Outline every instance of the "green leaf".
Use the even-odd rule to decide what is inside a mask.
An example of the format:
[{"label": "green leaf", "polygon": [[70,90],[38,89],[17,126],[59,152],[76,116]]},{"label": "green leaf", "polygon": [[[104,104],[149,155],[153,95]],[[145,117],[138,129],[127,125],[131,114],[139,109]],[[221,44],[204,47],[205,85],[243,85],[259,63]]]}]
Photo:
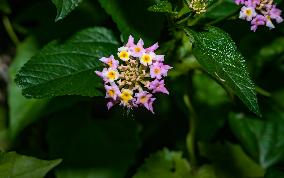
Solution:
[{"label": "green leaf", "polygon": [[164,13],[177,14],[177,12],[174,12],[172,8],[172,4],[170,2],[166,1],[162,1],[148,8],[149,11],[156,12]]},{"label": "green leaf", "polygon": [[35,158],[17,154],[17,153],[13,152],[9,152],[7,153],[0,153],[0,177],[3,178],[43,178],[47,172],[48,172],[56,166],[61,162],[61,159],[52,160],[50,161],[42,160]]},{"label": "green leaf", "polygon": [[47,136],[50,152],[52,157],[61,157],[64,161],[60,167],[56,171],[57,178],[95,178],[99,177],[106,178],[121,178],[125,177],[127,171],[134,162],[136,152],[139,146],[138,133],[138,126],[134,120],[118,117],[122,114],[118,112],[118,116],[113,119],[106,117],[102,119],[98,120],[89,117],[90,111],[94,109],[94,107],[87,109],[89,107],[80,102],[79,104],[74,107],[56,114],[55,117],[51,117],[48,127],[48,132]]},{"label": "green leaf", "polygon": [[243,146],[247,151],[254,159],[258,161],[263,168],[267,168],[273,165],[278,162],[284,158],[284,119],[283,115],[277,115],[274,111],[264,117],[268,120],[260,120],[256,118],[246,116],[242,114],[230,114],[230,126],[235,136],[239,139]]},{"label": "green leaf", "polygon": [[[196,72],[193,76],[192,80],[193,84],[193,93],[192,95],[193,101],[198,107],[195,108],[198,115],[198,123],[197,135],[198,139],[203,141],[207,140],[208,141],[215,137],[219,130],[224,127],[227,118],[225,113],[230,110],[229,105],[230,101],[228,96],[225,90],[215,81],[210,78],[206,73]],[[206,112],[203,111],[206,110]]]},{"label": "green leaf", "polygon": [[200,154],[212,162],[212,166],[218,178],[238,178],[259,177],[263,177],[264,173],[264,170],[255,162],[249,157],[247,156],[239,145],[236,145],[228,143],[221,144],[221,143],[210,144],[206,143],[200,143],[199,146]]},{"label": "green leaf", "polygon": [[164,149],[160,151],[150,156],[150,157],[146,159],[144,164],[138,169],[138,171],[133,178],[150,178],[148,177],[155,178],[184,178],[189,176],[190,172],[190,167],[187,161],[183,158],[182,157],[182,153],[180,152],[169,151],[168,149]]},{"label": "green leaf", "polygon": [[21,90],[16,84],[14,80],[16,75],[16,72],[35,54],[37,50],[37,46],[35,41],[33,38],[29,38],[18,46],[15,57],[12,64],[10,66],[9,71],[8,94],[9,114],[9,118],[10,134],[14,139],[20,131],[27,126],[35,121],[38,117],[47,104],[48,100],[27,99],[21,94]]},{"label": "green leaf", "polygon": [[112,32],[104,28],[97,27],[84,30],[78,33],[69,40],[63,44],[59,44],[58,42],[52,42],[49,44],[23,66],[16,76],[16,82],[22,89],[23,96],[38,98],[68,95],[99,96],[102,94],[100,90],[102,87],[102,81],[94,72],[97,70],[101,70],[102,63],[98,59],[104,56],[108,56],[114,53],[117,49],[118,43],[112,33]]},{"label": "green leaf", "polygon": [[164,18],[158,16],[154,13],[147,11],[149,4],[144,0],[134,0],[136,1],[130,0],[99,0],[102,6],[112,18],[117,25],[119,29],[123,36],[124,41],[127,40],[129,35],[133,35],[136,39],[143,38],[147,42],[153,42],[159,37],[161,29],[163,24]]},{"label": "green leaf", "polygon": [[250,78],[249,74],[246,67],[244,58],[237,49],[236,45],[227,33],[220,29],[215,27],[207,27],[204,31],[196,32],[190,29],[185,29],[186,33],[191,37],[192,37],[194,42],[193,47],[193,52],[196,57],[198,61],[205,69],[209,73],[215,78],[224,84],[233,89],[236,94],[244,103],[249,109],[258,115],[260,115],[254,84]]},{"label": "green leaf", "polygon": [[66,16],[73,10],[77,7],[82,0],[52,0],[52,1],[55,5],[57,9],[57,15],[55,20],[57,21],[62,19]]},{"label": "green leaf", "polygon": [[193,82],[195,89],[196,92],[195,93],[196,100],[199,102],[205,103],[212,107],[225,103],[229,102],[229,100],[226,92],[218,83],[213,80],[211,80],[209,76],[207,76],[204,74],[200,73],[196,73],[193,77]]}]

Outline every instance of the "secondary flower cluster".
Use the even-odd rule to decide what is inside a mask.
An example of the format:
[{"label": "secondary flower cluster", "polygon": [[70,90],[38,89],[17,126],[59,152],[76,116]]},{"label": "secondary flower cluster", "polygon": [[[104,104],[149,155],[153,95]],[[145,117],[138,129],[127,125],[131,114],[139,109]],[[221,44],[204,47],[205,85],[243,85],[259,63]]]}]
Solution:
[{"label": "secondary flower cluster", "polygon": [[275,4],[274,5],[273,0],[235,0],[235,3],[239,5],[244,5],[241,9],[239,18],[249,21],[251,21],[251,30],[255,32],[257,30],[258,26],[264,26],[264,25],[270,28],[270,29],[275,28],[274,24],[273,24],[272,20],[274,20],[278,23],[280,23],[284,20],[281,16],[281,10],[277,8]]},{"label": "secondary flower cluster", "polygon": [[153,113],[153,102],[156,100],[153,96],[154,93],[160,93],[169,94],[168,90],[165,88],[165,84],[163,79],[167,74],[168,70],[173,68],[163,63],[164,59],[164,55],[159,55],[155,54],[155,50],[159,48],[158,43],[156,43],[152,46],[148,48],[144,48],[144,43],[141,38],[136,45],[134,42],[134,38],[131,36],[129,36],[128,42],[125,46],[119,47],[117,55],[120,60],[116,60],[114,56],[100,58],[102,59],[99,60],[106,64],[107,67],[102,70],[104,71],[96,71],[96,74],[100,76],[103,79],[106,92],[106,98],[110,99],[107,105],[108,109],[109,109],[116,104],[119,104],[128,108],[143,106]]},{"label": "secondary flower cluster", "polygon": [[190,8],[191,9],[196,13],[198,14],[202,14],[202,13],[206,12],[207,8],[209,3],[208,0],[191,0],[187,1],[188,3],[188,5]]}]

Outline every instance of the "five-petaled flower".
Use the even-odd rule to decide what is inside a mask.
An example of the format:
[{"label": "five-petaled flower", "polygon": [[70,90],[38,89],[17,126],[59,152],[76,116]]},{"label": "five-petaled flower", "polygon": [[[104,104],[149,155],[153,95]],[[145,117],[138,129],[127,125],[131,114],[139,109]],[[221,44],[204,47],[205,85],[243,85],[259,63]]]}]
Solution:
[{"label": "five-petaled flower", "polygon": [[244,20],[251,21],[251,30],[255,32],[257,30],[258,26],[264,26],[264,25],[271,29],[275,28],[275,25],[274,25],[272,20],[274,20],[278,23],[279,23],[283,22],[283,18],[281,16],[281,10],[277,8],[275,4],[273,4],[273,0],[235,0],[236,5],[240,5],[244,6],[241,9],[240,13],[239,18]]},{"label": "five-petaled flower", "polygon": [[169,93],[165,86],[164,79],[162,78],[166,77],[168,72],[172,67],[164,64],[164,55],[158,55],[154,52],[159,48],[158,42],[148,48],[144,48],[144,43],[141,38],[136,45],[132,36],[130,36],[126,45],[119,48],[118,49],[117,55],[120,60],[116,60],[112,54],[110,57],[103,57],[99,60],[106,64],[106,67],[101,71],[95,71],[95,73],[103,79],[106,92],[106,96],[105,97],[109,100],[107,104],[108,110],[116,104],[119,104],[128,108],[132,108],[142,106],[154,113],[153,108],[153,103],[156,99],[153,94],[156,93],[160,93],[169,94]]}]

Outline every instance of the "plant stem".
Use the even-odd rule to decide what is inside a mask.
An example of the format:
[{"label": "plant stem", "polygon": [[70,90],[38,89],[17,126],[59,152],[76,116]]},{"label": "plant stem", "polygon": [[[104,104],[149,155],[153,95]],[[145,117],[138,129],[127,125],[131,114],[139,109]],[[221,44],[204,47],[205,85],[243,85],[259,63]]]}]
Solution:
[{"label": "plant stem", "polygon": [[259,94],[267,97],[271,97],[271,93],[270,93],[262,88],[258,86],[256,86],[255,91]]},{"label": "plant stem", "polygon": [[6,30],[10,38],[13,42],[15,45],[16,47],[20,42],[14,30],[10,21],[8,17],[4,15],[2,18],[3,23]]},{"label": "plant stem", "polygon": [[190,158],[190,162],[193,169],[196,168],[197,164],[196,153],[196,138],[197,120],[197,116],[191,102],[190,98],[188,94],[185,94],[183,99],[186,106],[190,112],[189,121],[189,132],[187,136],[186,141],[188,151]]}]

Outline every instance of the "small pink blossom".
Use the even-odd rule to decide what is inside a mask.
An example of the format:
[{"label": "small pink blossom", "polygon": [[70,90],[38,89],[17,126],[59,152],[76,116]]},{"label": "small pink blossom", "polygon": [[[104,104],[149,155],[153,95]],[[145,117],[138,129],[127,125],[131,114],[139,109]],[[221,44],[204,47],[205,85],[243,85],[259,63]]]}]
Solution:
[{"label": "small pink blossom", "polygon": [[268,14],[269,15],[271,19],[275,19],[277,23],[279,23],[283,22],[283,18],[281,16],[282,11],[275,6],[277,5],[273,5],[271,9]]},{"label": "small pink blossom", "polygon": [[108,110],[112,108],[116,103],[114,100],[110,100],[109,102],[108,100],[107,106]]},{"label": "small pink blossom", "polygon": [[155,59],[154,60],[159,62],[163,62],[164,60],[164,55],[155,55]]},{"label": "small pink blossom", "polygon": [[147,51],[143,48],[144,44],[144,43],[142,39],[140,39],[137,44],[138,45],[132,45],[131,49],[130,47],[131,53],[131,55],[134,57],[140,57]]},{"label": "small pink blossom", "polygon": [[266,26],[270,28],[271,29],[275,28],[274,24],[272,23],[271,19],[272,18],[268,15],[265,16],[266,20]]},{"label": "small pink blossom", "polygon": [[148,48],[146,48],[146,52],[155,52],[155,50],[159,48],[159,47],[158,43],[155,43],[155,44]]},{"label": "small pink blossom", "polygon": [[115,83],[111,83],[110,87],[109,85],[105,85],[106,93],[106,98],[113,98],[111,99],[116,100],[119,95],[120,95],[120,91],[118,87]]},{"label": "small pink blossom", "polygon": [[150,83],[149,89],[153,90],[153,93],[157,93],[161,92],[159,93],[169,94],[168,90],[165,88],[164,80],[160,80],[160,81],[157,79],[156,79]]},{"label": "small pink blossom", "polygon": [[167,75],[168,70],[172,69],[170,68],[173,68],[168,65],[164,65],[164,64],[159,62],[155,62],[154,64],[150,66],[150,74],[151,78],[154,78],[161,79],[163,75],[165,78]]},{"label": "small pink blossom", "polygon": [[245,5],[249,7],[256,8],[259,4],[260,6],[260,0],[247,0],[246,2],[245,0]]},{"label": "small pink blossom", "polygon": [[254,8],[250,7],[243,6],[241,9],[240,13],[239,18],[244,19],[248,21],[251,21],[253,18],[254,17],[258,14],[256,13]]},{"label": "small pink blossom", "polygon": [[128,39],[128,41],[126,45],[126,47],[130,48],[134,46],[134,38],[130,35]]},{"label": "small pink blossom", "polygon": [[237,5],[244,4],[245,4],[245,0],[235,0],[235,2]]},{"label": "small pink blossom", "polygon": [[257,30],[258,26],[265,25],[266,24],[266,20],[267,20],[264,16],[260,15],[258,15],[251,21],[252,27],[251,25],[251,30],[255,32]]},{"label": "small pink blossom", "polygon": [[153,101],[156,99],[151,97],[154,95],[147,93],[149,92],[141,91],[139,93],[135,93],[137,94],[135,95],[137,99],[136,100],[136,104],[138,105],[142,105],[147,109],[153,113],[154,113],[153,110]]},{"label": "small pink blossom", "polygon": [[106,58],[104,57],[100,59],[99,60],[106,64],[111,68],[116,69],[118,67],[119,63],[119,61],[115,60],[113,55],[109,56],[111,57]]}]

